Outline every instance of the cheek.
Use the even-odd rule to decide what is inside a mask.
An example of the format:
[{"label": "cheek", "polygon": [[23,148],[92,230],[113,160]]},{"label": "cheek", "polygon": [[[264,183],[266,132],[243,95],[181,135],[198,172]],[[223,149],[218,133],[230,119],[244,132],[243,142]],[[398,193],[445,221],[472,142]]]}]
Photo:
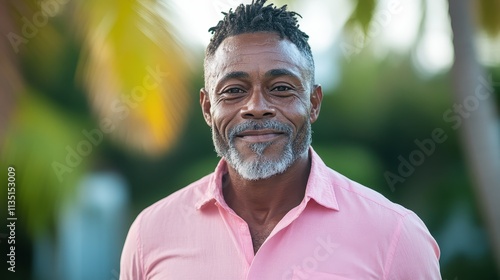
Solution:
[{"label": "cheek", "polygon": [[219,108],[216,107],[216,109],[212,110],[212,129],[216,129],[225,139],[228,134],[227,135],[227,130],[230,125],[231,120],[235,119],[234,114],[233,114],[227,110],[225,110],[219,106]]},{"label": "cheek", "polygon": [[310,110],[310,104],[302,100],[297,100],[292,104],[288,104],[291,106],[288,106],[282,110],[284,116],[296,126],[296,128],[299,128],[303,126],[305,122],[309,120],[311,115]]}]

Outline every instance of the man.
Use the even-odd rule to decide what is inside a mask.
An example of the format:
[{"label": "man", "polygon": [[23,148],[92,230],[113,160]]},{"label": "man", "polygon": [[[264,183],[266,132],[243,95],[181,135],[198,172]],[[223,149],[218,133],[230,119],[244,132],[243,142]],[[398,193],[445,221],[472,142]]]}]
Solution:
[{"label": "man", "polygon": [[200,94],[200,102],[205,120],[211,128],[215,148],[221,160],[214,172],[149,207],[141,213],[131,227],[123,250],[121,262],[121,279],[409,279],[440,279],[438,259],[439,248],[421,220],[412,212],[388,200],[379,194],[327,168],[311,147],[311,124],[318,118],[322,97],[321,86],[314,84],[314,64],[306,34],[298,29],[297,14],[271,5],[265,5],[266,0],[258,0],[249,5],[242,5],[226,14],[223,20],[211,29],[213,37],[206,51],[205,66],[205,85]]}]

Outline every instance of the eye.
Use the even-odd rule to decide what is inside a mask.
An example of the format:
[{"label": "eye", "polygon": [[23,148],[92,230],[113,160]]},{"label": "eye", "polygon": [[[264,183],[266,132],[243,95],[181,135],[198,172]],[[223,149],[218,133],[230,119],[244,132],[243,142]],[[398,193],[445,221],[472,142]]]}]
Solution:
[{"label": "eye", "polygon": [[235,88],[235,87],[233,88],[229,88],[221,92],[223,93],[234,94],[241,93],[245,92],[241,89],[239,88]]},{"label": "eye", "polygon": [[281,86],[277,86],[271,89],[271,91],[287,91],[292,90],[292,88],[288,86],[280,85]]}]

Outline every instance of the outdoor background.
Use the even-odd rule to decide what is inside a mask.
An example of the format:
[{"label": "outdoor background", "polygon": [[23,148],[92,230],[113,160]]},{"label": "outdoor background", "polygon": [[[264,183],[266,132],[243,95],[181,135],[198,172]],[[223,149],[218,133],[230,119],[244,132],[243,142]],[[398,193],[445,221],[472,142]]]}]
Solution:
[{"label": "outdoor background", "polygon": [[[221,12],[240,4],[235,0],[162,0],[43,0],[0,0],[0,206],[1,279],[118,279],[120,253],[129,226],[137,214],[144,208],[212,171],[218,161],[212,145],[211,135],[199,108],[199,90],[203,85],[202,55],[210,37],[208,30],[222,18]],[[309,35],[316,62],[317,82],[323,85],[325,95],[319,120],[313,126],[313,147],[329,166],[417,213],[426,224],[441,247],[442,279],[500,279],[500,121],[498,113],[500,96],[500,0],[358,0],[274,1],[280,6],[286,3],[303,16],[299,25]],[[8,271],[9,238],[8,217],[17,218],[15,232],[15,274]],[[15,212],[8,213],[7,206],[8,167],[15,168]]]}]

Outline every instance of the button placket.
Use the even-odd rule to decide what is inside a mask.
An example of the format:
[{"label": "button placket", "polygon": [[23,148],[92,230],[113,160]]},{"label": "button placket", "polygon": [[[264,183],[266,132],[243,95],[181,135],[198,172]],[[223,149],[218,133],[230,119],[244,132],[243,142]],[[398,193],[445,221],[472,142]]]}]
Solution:
[{"label": "button placket", "polygon": [[250,233],[248,226],[244,220],[243,220],[238,216],[239,223],[238,227],[239,231],[239,238],[241,246],[242,249],[249,264],[253,261],[254,256],[253,245]]}]

